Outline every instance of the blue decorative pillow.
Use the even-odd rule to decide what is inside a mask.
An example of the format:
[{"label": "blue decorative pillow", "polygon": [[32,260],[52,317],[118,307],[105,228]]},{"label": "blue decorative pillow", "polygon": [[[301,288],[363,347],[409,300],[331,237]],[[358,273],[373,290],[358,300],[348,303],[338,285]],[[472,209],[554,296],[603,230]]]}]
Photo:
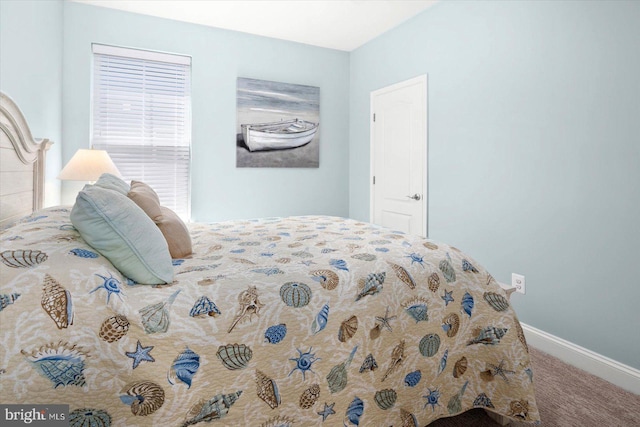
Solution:
[{"label": "blue decorative pillow", "polygon": [[127,197],[118,192],[93,185],[86,185],[78,195],[70,215],[72,223],[86,242],[104,256],[125,276],[141,284],[154,284],[171,283],[173,279],[173,266],[167,243],[161,231],[142,209]]},{"label": "blue decorative pillow", "polygon": [[121,194],[126,196],[130,190],[130,185],[126,182],[120,178],[112,174],[108,173],[103,173],[95,183],[95,185],[104,188],[116,191]]}]

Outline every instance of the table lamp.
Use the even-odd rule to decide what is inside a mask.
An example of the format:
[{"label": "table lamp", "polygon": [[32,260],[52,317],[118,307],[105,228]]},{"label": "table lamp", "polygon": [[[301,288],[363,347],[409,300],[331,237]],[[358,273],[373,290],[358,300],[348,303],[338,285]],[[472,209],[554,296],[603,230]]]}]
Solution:
[{"label": "table lamp", "polygon": [[121,177],[121,175],[119,171],[108,154],[106,150],[86,149],[79,149],[64,167],[58,176],[60,180],[84,181],[95,182],[104,173],[109,173]]}]

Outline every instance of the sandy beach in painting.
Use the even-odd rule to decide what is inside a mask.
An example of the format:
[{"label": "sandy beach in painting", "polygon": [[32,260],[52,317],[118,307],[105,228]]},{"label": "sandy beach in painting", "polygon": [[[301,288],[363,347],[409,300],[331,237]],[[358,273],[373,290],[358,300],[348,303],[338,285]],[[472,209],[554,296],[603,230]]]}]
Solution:
[{"label": "sandy beach in painting", "polygon": [[320,126],[313,140],[304,146],[290,149],[250,152],[244,143],[240,124],[273,122],[298,118],[319,124],[319,88],[317,87],[242,78],[238,78],[237,89],[236,156],[238,167],[286,167],[313,168],[319,166],[319,145],[321,130]]}]

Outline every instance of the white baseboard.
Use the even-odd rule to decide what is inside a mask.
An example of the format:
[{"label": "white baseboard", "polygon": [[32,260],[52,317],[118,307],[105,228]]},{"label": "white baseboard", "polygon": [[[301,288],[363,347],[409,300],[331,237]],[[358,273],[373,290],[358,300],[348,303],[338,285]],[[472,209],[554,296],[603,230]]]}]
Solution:
[{"label": "white baseboard", "polygon": [[521,323],[528,344],[544,352],[556,357],[569,364],[584,370],[633,393],[640,395],[640,370],[634,368],[606,357],[548,333],[528,325]]}]

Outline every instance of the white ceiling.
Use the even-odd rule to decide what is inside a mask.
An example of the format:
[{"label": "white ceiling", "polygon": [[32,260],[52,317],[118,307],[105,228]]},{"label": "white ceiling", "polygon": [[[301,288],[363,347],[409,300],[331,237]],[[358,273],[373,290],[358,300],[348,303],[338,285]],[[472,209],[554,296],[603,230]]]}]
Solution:
[{"label": "white ceiling", "polygon": [[77,2],[188,22],[303,43],[322,47],[348,51],[355,49],[388,30],[398,25],[434,4],[436,0],[239,0],[69,0]]}]

